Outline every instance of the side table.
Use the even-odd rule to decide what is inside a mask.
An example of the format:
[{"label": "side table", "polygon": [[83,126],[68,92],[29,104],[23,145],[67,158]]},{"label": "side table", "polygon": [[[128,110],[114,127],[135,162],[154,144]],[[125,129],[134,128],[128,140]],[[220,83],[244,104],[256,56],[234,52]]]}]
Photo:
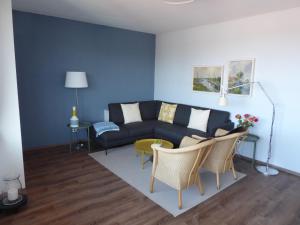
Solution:
[{"label": "side table", "polygon": [[75,144],[76,143],[78,143],[78,133],[82,130],[86,130],[87,137],[88,151],[89,153],[90,151],[90,131],[91,123],[89,122],[80,122],[78,127],[71,127],[69,123],[67,126],[70,130],[70,152],[72,152],[72,149],[74,141],[74,135],[76,140]]},{"label": "side table", "polygon": [[241,139],[241,141],[248,142],[254,143],[253,144],[253,150],[252,159],[252,163],[251,163],[253,168],[255,168],[256,155],[256,151],[257,141],[259,140],[259,136],[252,134],[249,133],[246,137]]}]

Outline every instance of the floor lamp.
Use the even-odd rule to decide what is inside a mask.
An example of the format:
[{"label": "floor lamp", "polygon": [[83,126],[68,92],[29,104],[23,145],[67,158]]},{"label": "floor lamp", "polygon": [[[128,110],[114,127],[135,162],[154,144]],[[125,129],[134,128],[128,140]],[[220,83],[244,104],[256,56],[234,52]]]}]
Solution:
[{"label": "floor lamp", "polygon": [[275,118],[275,105],[273,101],[260,82],[248,82],[240,85],[235,86],[225,89],[222,85],[221,91],[221,95],[219,101],[219,105],[224,106],[226,106],[228,103],[227,97],[228,91],[236,88],[257,84],[260,88],[272,106],[272,116],[271,129],[269,139],[269,145],[267,161],[265,166],[258,166],[256,167],[257,171],[267,176],[276,175],[280,172],[276,169],[269,167],[269,163],[272,155],[272,145],[273,129]]},{"label": "floor lamp", "polygon": [[79,113],[79,107],[78,92],[78,88],[87,88],[88,86],[88,84],[86,74],[85,72],[80,72],[68,71],[67,73],[66,71],[65,87],[68,88],[75,88],[76,106]]}]

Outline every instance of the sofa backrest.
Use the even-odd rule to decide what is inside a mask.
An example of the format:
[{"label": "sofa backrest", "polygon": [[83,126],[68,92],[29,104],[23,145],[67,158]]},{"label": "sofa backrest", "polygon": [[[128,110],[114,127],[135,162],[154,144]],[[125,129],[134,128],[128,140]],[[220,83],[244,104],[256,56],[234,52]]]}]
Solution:
[{"label": "sofa backrest", "polygon": [[[139,104],[141,115],[143,121],[148,120],[153,120],[157,119],[157,105],[156,107],[157,101],[140,101]],[[124,123],[124,119],[122,110],[121,106],[121,103],[120,103],[112,103],[108,104],[109,112],[109,120],[119,125]],[[127,103],[122,103],[123,104],[137,103],[135,102],[125,102]]]},{"label": "sofa backrest", "polygon": [[[214,135],[215,131],[219,128],[223,128],[227,127],[229,129],[233,129],[233,124],[230,120],[230,113],[226,111],[217,110],[213,109],[209,109],[211,110],[207,128],[207,132],[210,136]],[[157,101],[143,101],[139,102],[139,104],[141,115],[143,121],[148,120],[156,120],[159,114],[162,101]],[[210,108],[207,108],[180,104],[169,102],[163,101],[171,104],[177,104],[177,107],[174,120],[174,124],[186,127],[188,126],[190,116],[191,112],[191,108],[206,110]],[[108,103],[110,121],[111,121],[119,125],[124,123],[123,113],[121,108],[121,103]],[[137,102],[127,102],[122,104],[135,103]]]},{"label": "sofa backrest", "polygon": [[[213,109],[211,109],[207,127],[207,131],[210,136],[214,134],[217,128],[221,128],[227,126],[225,125],[229,125],[229,129],[233,129],[233,125],[230,119],[230,113],[226,111],[217,110]],[[162,102],[173,104],[177,104],[176,113],[175,112],[174,122],[172,123],[186,127],[188,126],[189,121],[191,112],[191,108],[206,110],[210,109],[208,108],[200,107],[196,106],[192,106],[183,104],[179,104],[170,102],[166,102],[164,101]],[[157,118],[159,113],[162,101],[158,101],[157,104]]]}]

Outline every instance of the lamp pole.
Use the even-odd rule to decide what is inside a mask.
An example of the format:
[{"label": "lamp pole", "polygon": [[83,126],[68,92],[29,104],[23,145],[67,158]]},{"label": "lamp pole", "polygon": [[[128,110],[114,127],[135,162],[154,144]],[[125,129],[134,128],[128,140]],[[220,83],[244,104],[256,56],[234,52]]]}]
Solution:
[{"label": "lamp pole", "polygon": [[78,92],[78,88],[75,88],[76,104],[77,111],[78,117],[79,115],[79,105]]},{"label": "lamp pole", "polygon": [[78,92],[78,88],[87,88],[88,86],[86,72],[71,71],[67,71],[66,73],[65,86],[67,88],[71,88],[75,89],[76,109],[77,108],[78,115],[80,114],[79,109],[79,103]]},{"label": "lamp pole", "polygon": [[[260,82],[250,82],[246,83],[229,88],[228,87],[226,92],[222,86],[222,88],[221,97],[224,104],[225,95],[227,95],[228,90],[232,90],[233,89],[250,85],[257,84],[260,88],[272,106],[272,120],[271,124],[269,140],[268,153],[267,161],[265,166],[258,166],[256,167],[257,171],[265,175],[266,176],[276,175],[280,172],[278,170],[273,168],[269,167],[270,160],[272,156],[272,146],[273,130],[275,118],[275,105],[272,99],[266,91],[265,89]],[[226,100],[225,103],[226,105]]]}]

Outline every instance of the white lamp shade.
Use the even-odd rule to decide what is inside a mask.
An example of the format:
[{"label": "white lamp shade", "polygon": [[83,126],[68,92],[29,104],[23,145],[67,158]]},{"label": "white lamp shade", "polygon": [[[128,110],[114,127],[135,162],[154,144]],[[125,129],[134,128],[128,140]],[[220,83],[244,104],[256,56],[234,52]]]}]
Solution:
[{"label": "white lamp shade", "polygon": [[219,101],[219,105],[222,106],[227,106],[228,104],[228,103],[227,99],[225,95],[221,95],[223,96],[220,96]]},{"label": "white lamp shade", "polygon": [[88,86],[88,84],[86,74],[85,72],[78,72],[70,71],[66,73],[65,86],[67,88],[87,88]]}]

